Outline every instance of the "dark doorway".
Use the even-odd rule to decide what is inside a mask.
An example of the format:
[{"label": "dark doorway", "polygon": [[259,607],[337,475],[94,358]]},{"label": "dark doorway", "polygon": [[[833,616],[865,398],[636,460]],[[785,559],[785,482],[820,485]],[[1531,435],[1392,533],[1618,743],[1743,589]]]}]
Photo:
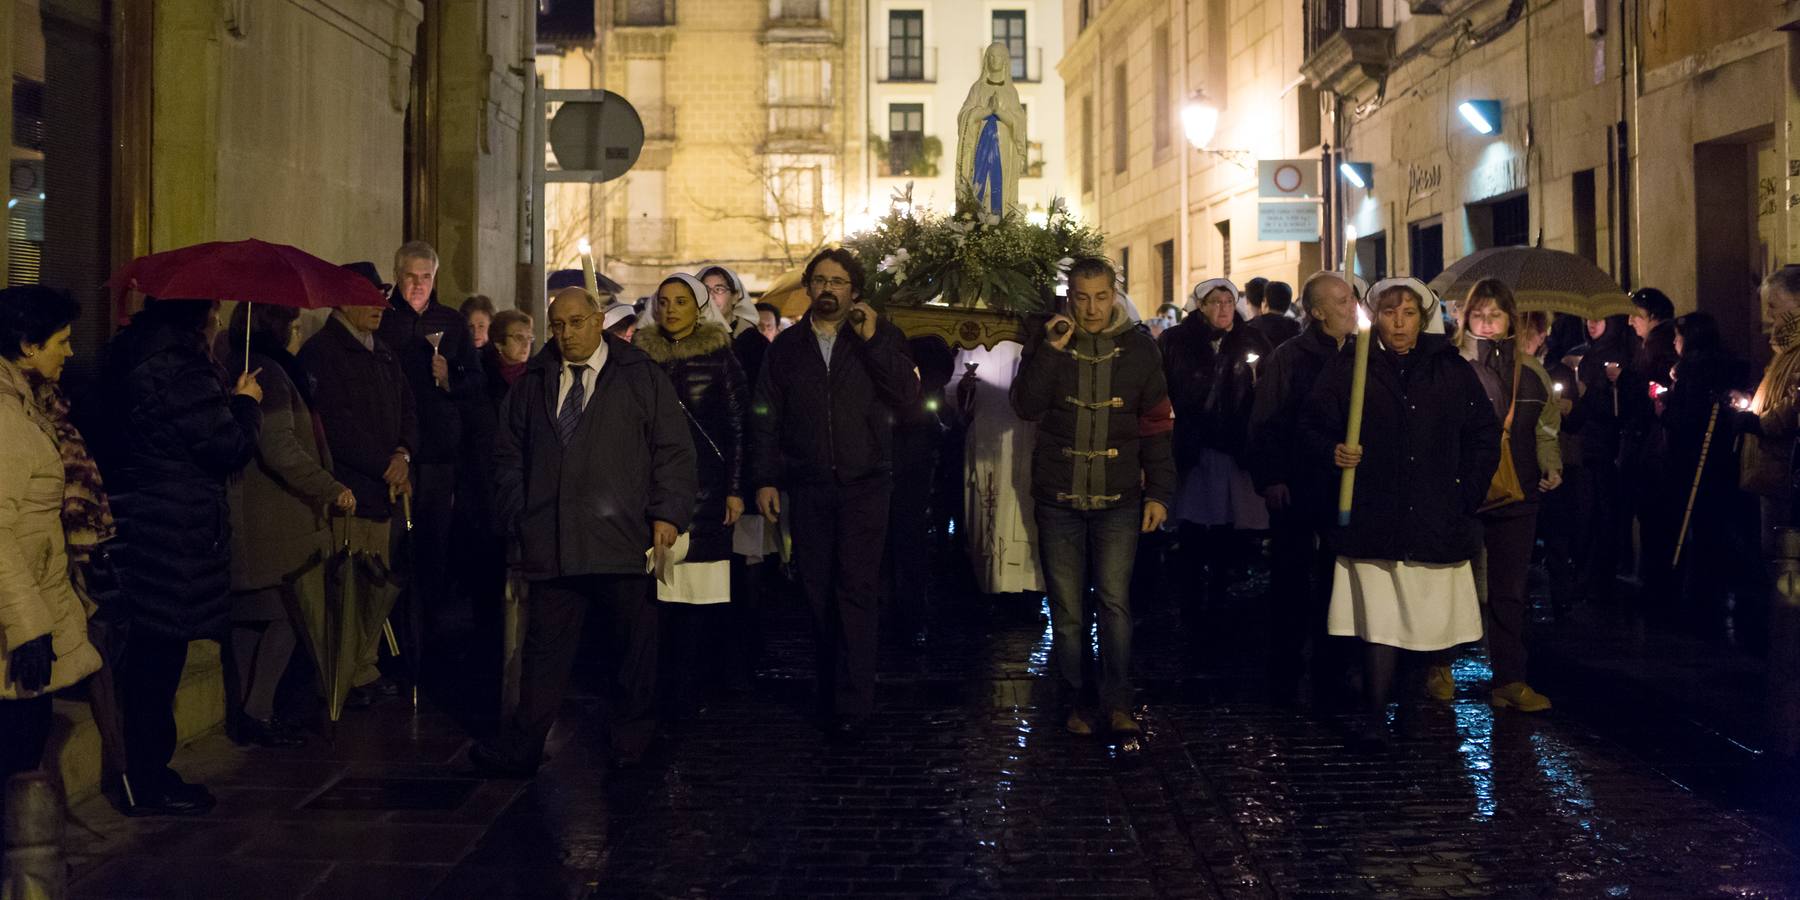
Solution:
[{"label": "dark doorway", "polygon": [[[1735,142],[1700,143],[1694,147],[1696,280],[1695,308],[1716,317],[1727,349],[1742,359],[1760,359],[1758,344],[1761,315],[1757,277],[1751,266],[1756,254],[1755,164],[1751,144]],[[1681,303],[1674,284],[1663,287]]]},{"label": "dark doorway", "polygon": [[1435,218],[1411,224],[1409,228],[1409,244],[1410,274],[1415,278],[1428,283],[1444,270],[1443,231],[1441,218]]},{"label": "dark doorway", "polygon": [[1524,191],[1511,196],[1469,205],[1466,209],[1470,240],[1476,250],[1507,246],[1526,246],[1530,244],[1529,225],[1530,216],[1529,197]]}]

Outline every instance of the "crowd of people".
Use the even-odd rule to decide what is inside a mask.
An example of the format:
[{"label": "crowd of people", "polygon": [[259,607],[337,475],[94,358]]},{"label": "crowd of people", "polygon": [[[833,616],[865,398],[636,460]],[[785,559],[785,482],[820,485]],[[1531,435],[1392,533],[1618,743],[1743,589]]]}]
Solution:
[{"label": "crowd of people", "polygon": [[[424,627],[406,650],[463,672],[499,708],[506,592],[523,598],[517,705],[468,756],[482,774],[529,777],[540,765],[591,611],[605,621],[610,745],[616,765],[639,763],[663,726],[694,715],[714,692],[746,687],[758,660],[762,606],[788,573],[815,626],[819,724],[832,740],[856,740],[876,705],[875,651],[885,604],[909,630],[923,629],[925,580],[905,554],[926,540],[950,351],[907,335],[865,301],[863,267],[847,250],[822,250],[804,270],[809,312],[791,327],[723,265],[670,275],[639,305],[553,281],[541,350],[529,315],[476,295],[452,310],[438,299],[436,252],[416,241],[398,248],[389,284],[369,262],[344,267],[388,294],[386,307],[341,306],[308,335],[298,310],[239,304],[224,323],[215,301],[151,297],[109,343],[97,382],[72,404],[59,384],[79,310],[64,293],[29,285],[0,295],[0,602],[0,776],[39,767],[51,725],[50,696],[106,667],[115,671],[125,750],[117,801],[129,815],[204,814],[215,800],[169,767],[177,743],[173,702],[192,640],[220,640],[230,676],[227,730],[241,744],[283,748],[306,742],[308,706],[281,688],[299,652],[294,600],[325,590],[320,561],[347,548],[367,582],[347,603],[406,603]],[[1027,323],[1011,404],[1035,429],[1029,498],[1052,623],[1052,672],[1071,733],[1137,734],[1131,660],[1134,588],[1146,573],[1174,567],[1183,619],[1192,632],[1267,550],[1270,690],[1277,700],[1361,713],[1355,739],[1378,747],[1424,703],[1454,696],[1449,653],[1485,641],[1494,707],[1537,713],[1552,703],[1531,685],[1526,637],[1529,568],[1543,560],[1558,610],[1615,602],[1621,574],[1636,574],[1643,610],[1701,627],[1731,619],[1752,647],[1768,587],[1759,581],[1759,538],[1790,522],[1800,366],[1800,266],[1780,269],[1763,286],[1775,353],[1763,374],[1727,353],[1716,323],[1650,288],[1631,295],[1636,314],[1590,320],[1522,311],[1506,283],[1484,279],[1462,297],[1440,298],[1414,278],[1362,282],[1324,271],[1301,283],[1201,281],[1184,304],[1141,322],[1108,261],[1084,258],[1070,266],[1061,308]],[[372,644],[346,667],[350,710],[401,693],[401,671]]]}]

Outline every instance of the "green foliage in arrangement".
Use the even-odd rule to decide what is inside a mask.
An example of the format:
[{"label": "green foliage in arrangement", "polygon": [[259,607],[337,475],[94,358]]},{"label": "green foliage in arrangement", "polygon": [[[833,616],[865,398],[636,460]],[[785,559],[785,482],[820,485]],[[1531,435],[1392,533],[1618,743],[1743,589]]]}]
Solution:
[{"label": "green foliage in arrangement", "polygon": [[918,306],[938,300],[952,307],[979,307],[1015,314],[1042,312],[1052,307],[1055,288],[1075,259],[1103,254],[1103,234],[1077,221],[1060,198],[1053,200],[1042,225],[1015,211],[999,215],[982,209],[964,185],[953,216],[913,209],[911,184],[895,192],[892,209],[869,230],[847,237],[843,246],[857,254],[868,275],[863,297],[879,309],[888,306]]}]

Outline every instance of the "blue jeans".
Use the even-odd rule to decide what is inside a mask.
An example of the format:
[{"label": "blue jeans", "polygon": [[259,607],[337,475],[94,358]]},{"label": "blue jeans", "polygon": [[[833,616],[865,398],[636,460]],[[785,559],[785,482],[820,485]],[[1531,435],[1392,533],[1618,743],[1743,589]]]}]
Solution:
[{"label": "blue jeans", "polygon": [[[1131,577],[1135,560],[1141,516],[1137,503],[1108,510],[1082,511],[1038,503],[1035,508],[1040,562],[1050,603],[1053,633],[1052,662],[1057,682],[1072,702],[1079,702],[1095,667],[1099,672],[1098,699],[1107,710],[1129,710],[1134,696],[1129,674],[1133,624],[1129,602]],[[1084,600],[1090,583],[1094,590],[1099,628],[1099,660],[1090,666],[1086,649],[1090,646]]]}]

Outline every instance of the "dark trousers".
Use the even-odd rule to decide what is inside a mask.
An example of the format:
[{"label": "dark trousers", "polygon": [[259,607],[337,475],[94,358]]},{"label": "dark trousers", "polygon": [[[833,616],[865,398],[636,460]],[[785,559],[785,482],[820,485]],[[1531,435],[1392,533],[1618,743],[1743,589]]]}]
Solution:
[{"label": "dark trousers", "polygon": [[48,693],[34,698],[13,700],[0,700],[0,793],[3,793],[5,780],[12,775],[37,769],[41,766],[52,724],[52,698]]},{"label": "dark trousers", "polygon": [[847,486],[833,484],[798,486],[789,491],[789,521],[795,565],[801,590],[812,613],[816,646],[820,714],[858,720],[873,711],[879,622],[879,578],[888,520],[891,484],[884,479]]},{"label": "dark trousers", "polygon": [[526,635],[521,653],[520,698],[515,716],[503,726],[496,743],[500,754],[521,765],[535,765],[541,758],[545,742],[557,716],[581,641],[583,624],[591,608],[607,622],[607,659],[613,661],[608,696],[611,747],[621,755],[642,755],[654,735],[659,613],[649,576],[589,575],[534,581],[529,586]]},{"label": "dark trousers", "polygon": [[895,468],[895,483],[910,487],[891,495],[885,558],[883,564],[883,587],[890,620],[898,625],[906,635],[918,635],[928,626],[930,567],[928,563],[932,493],[925,487],[931,484],[936,458],[934,453],[910,465]]},{"label": "dark trousers", "polygon": [[1495,688],[1527,680],[1527,653],[1524,636],[1528,607],[1527,586],[1529,565],[1536,532],[1537,504],[1529,504],[1529,510],[1506,508],[1481,516],[1485,545],[1474,561],[1474,578],[1483,602],[1483,623],[1493,674],[1492,683]]},{"label": "dark trousers", "polygon": [[1582,495],[1591,499],[1590,527],[1585,541],[1581,564],[1584,594],[1591,601],[1610,602],[1614,595],[1621,553],[1630,543],[1631,513],[1623,497],[1622,479],[1617,466],[1611,463],[1590,463],[1582,466],[1577,474],[1587,483]]},{"label": "dark trousers", "polygon": [[418,463],[413,466],[413,530],[411,536],[412,569],[409,573],[408,603],[417,603],[432,652],[445,652],[444,640],[469,626],[470,612],[451,589],[453,524],[457,466],[453,463]]},{"label": "dark trousers", "polygon": [[1308,672],[1307,647],[1312,645],[1310,672],[1315,704],[1339,690],[1348,662],[1338,643],[1326,633],[1334,556],[1326,545],[1318,513],[1288,508],[1270,515],[1271,571],[1269,595],[1271,688],[1277,697],[1292,697]]},{"label": "dark trousers", "polygon": [[122,694],[122,715],[128,773],[137,791],[151,790],[173,775],[168,766],[176,747],[177,735],[173,704],[187,658],[189,641],[135,628],[127,643],[117,683]]},{"label": "dark trousers", "polygon": [[[1129,710],[1133,700],[1130,667],[1133,623],[1130,608],[1130,586],[1142,516],[1135,505],[1092,511],[1075,510],[1039,502],[1035,507],[1040,562],[1050,602],[1052,622],[1052,661],[1058,684],[1071,702],[1084,702],[1091,669],[1099,669],[1098,701],[1110,711]],[[1089,662],[1088,621],[1085,601],[1090,583],[1095,593],[1100,640],[1098,664]]]}]

